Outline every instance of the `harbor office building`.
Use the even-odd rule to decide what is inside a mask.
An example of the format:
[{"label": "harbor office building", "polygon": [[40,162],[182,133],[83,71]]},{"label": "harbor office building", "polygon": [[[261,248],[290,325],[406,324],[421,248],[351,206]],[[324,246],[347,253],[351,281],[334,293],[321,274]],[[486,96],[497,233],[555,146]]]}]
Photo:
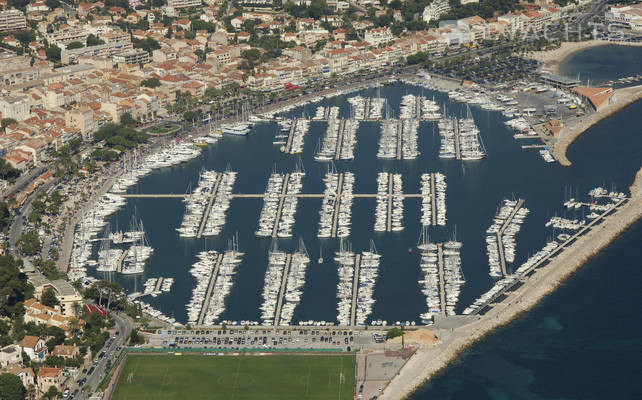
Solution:
[{"label": "harbor office building", "polygon": [[543,74],[539,77],[541,81],[546,84],[557,88],[566,89],[570,89],[576,87],[580,85],[580,81],[578,79],[574,79],[561,76],[553,74]]}]

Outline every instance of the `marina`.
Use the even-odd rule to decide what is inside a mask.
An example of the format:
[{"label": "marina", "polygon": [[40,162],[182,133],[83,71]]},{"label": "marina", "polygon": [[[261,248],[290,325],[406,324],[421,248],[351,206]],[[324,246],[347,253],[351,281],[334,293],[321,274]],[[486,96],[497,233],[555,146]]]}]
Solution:
[{"label": "marina", "polygon": [[289,154],[300,154],[303,152],[304,144],[305,137],[309,129],[310,121],[305,119],[296,118],[291,121],[291,125],[289,130],[289,134],[285,145],[281,146],[280,150],[284,153]]},{"label": "marina", "polygon": [[526,216],[529,212],[528,208],[523,208],[524,200],[519,198],[518,200],[504,200],[496,216],[492,225],[487,229],[486,233],[487,253],[489,258],[490,274],[491,277],[500,278],[507,275],[506,262],[513,263],[515,256],[516,246],[515,237],[519,232]]}]

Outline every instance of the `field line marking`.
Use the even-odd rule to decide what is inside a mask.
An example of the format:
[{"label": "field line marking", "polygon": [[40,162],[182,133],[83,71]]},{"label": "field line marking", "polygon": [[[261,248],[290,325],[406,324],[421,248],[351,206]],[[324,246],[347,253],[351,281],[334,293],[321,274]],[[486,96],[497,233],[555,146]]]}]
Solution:
[{"label": "field line marking", "polygon": [[340,400],[341,398],[341,386],[342,386],[341,382],[341,378],[343,375],[343,357],[339,357],[340,359],[340,367],[339,384],[339,392],[338,399]]},{"label": "field line marking", "polygon": [[237,382],[240,370],[240,366],[242,358],[243,357],[238,357],[239,359],[239,361],[237,365],[237,369],[235,375],[234,383],[233,384],[231,400],[233,400],[235,395],[236,385],[237,387]]},{"label": "field line marking", "polygon": [[311,367],[309,364],[308,368],[308,372],[306,382],[306,398],[309,394],[309,384],[311,371]]},{"label": "field line marking", "polygon": [[160,397],[161,393],[162,394],[164,383],[165,385],[165,378],[166,378],[169,367],[166,367],[162,380],[159,385],[160,387],[158,395]]}]

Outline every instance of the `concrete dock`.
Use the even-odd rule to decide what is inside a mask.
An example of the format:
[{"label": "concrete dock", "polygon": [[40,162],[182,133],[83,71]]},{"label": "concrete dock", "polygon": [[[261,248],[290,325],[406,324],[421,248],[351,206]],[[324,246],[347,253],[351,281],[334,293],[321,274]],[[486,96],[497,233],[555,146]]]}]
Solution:
[{"label": "concrete dock", "polygon": [[201,239],[202,233],[205,227],[208,218],[211,211],[212,205],[218,191],[219,186],[222,179],[223,174],[219,173],[218,172],[216,181],[209,198],[208,204],[203,215],[201,223],[196,237]]},{"label": "concrete dock", "polygon": [[274,325],[277,326],[279,325],[284,296],[285,296],[286,287],[289,271],[291,264],[292,258],[292,254],[286,254],[286,260],[284,269],[282,279],[279,295],[275,312],[274,321]]},{"label": "concrete dock", "polygon": [[339,211],[341,200],[342,187],[344,178],[344,174],[342,172],[339,176],[337,190],[337,194],[333,214],[333,221],[331,233],[331,237],[336,238],[337,233],[338,219],[339,215]]},{"label": "concrete dock", "polygon": [[431,219],[432,221],[432,225],[436,226],[437,224],[437,218],[436,201],[436,197],[435,192],[436,194],[435,179],[435,174],[431,172],[430,176],[431,194],[430,193],[432,206],[431,209],[432,214]]},{"label": "concrete dock", "polygon": [[455,119],[457,118],[453,119],[453,123],[455,138],[454,137],[455,146],[456,158],[457,160],[461,160],[460,138],[459,125],[459,123],[457,119]]},{"label": "concrete dock", "polygon": [[400,119],[398,122],[397,120],[397,128],[396,132],[397,134],[396,159],[401,161],[402,157],[402,145],[403,125]]},{"label": "concrete dock", "polygon": [[387,218],[387,230],[389,233],[392,229],[392,212],[393,180],[393,175],[389,173],[388,188],[388,197]]},{"label": "concrete dock", "polygon": [[164,278],[161,277],[157,279],[157,282],[154,289],[154,292],[156,292],[160,291]]},{"label": "concrete dock", "polygon": [[339,125],[337,142],[335,148],[335,155],[334,159],[339,161],[342,148],[343,140],[345,125],[345,120],[341,118]]},{"label": "concrete dock", "polygon": [[290,173],[285,175],[281,192],[281,195],[273,228],[272,237],[275,238],[277,237],[279,224],[286,195],[288,186]]},{"label": "concrete dock", "polygon": [[445,315],[446,311],[446,307],[445,284],[444,272],[443,251],[443,244],[439,243],[438,245],[438,269],[439,281],[440,297],[440,301],[441,315]]},{"label": "concrete dock", "polygon": [[203,304],[197,321],[197,325],[202,325],[206,313],[209,306],[211,297],[218,273],[223,258],[223,254],[217,254],[217,256],[214,269],[210,277],[209,283]]},{"label": "concrete dock", "polygon": [[285,146],[285,150],[284,152],[288,154],[291,154],[292,142],[293,142],[294,134],[296,127],[298,119],[294,118],[296,119],[293,119],[288,137],[288,139]]},{"label": "concrete dock", "polygon": [[497,238],[499,251],[501,268],[503,277],[507,275],[505,257],[503,245],[502,236],[507,227],[509,226],[518,210],[521,208],[524,203],[524,199],[519,199],[517,204],[512,211],[508,218],[505,220],[497,234]]},{"label": "concrete dock", "polygon": [[361,254],[356,254],[355,259],[354,269],[353,288],[351,307],[350,322],[350,326],[355,326],[357,300],[359,283],[359,272],[360,268]]},{"label": "concrete dock", "polygon": [[124,251],[123,252],[119,260],[117,268],[117,272],[122,273],[123,265],[125,257],[126,258],[129,251],[129,249],[128,249]]}]

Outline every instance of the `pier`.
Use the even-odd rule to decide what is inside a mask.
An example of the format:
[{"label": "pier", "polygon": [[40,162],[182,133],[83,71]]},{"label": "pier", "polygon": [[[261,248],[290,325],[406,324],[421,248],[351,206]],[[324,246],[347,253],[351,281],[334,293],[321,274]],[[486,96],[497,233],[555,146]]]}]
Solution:
[{"label": "pier", "polygon": [[437,225],[437,218],[436,201],[436,197],[435,192],[436,194],[435,179],[435,174],[431,172],[430,176],[431,194],[431,210],[432,214],[431,217],[432,225]]},{"label": "pier", "polygon": [[445,315],[446,311],[446,307],[445,284],[444,272],[443,251],[443,244],[439,243],[438,245],[438,269],[439,279],[440,299],[440,303],[441,315]]},{"label": "pier", "polygon": [[285,149],[285,153],[291,154],[292,142],[293,142],[294,134],[296,127],[298,119],[294,118],[296,119],[293,119]]},{"label": "pier", "polygon": [[342,172],[339,176],[338,182],[336,199],[334,207],[333,220],[331,235],[331,237],[336,238],[340,205],[341,201],[342,187],[344,178],[344,174]]},{"label": "pier", "polygon": [[359,283],[359,273],[361,257],[361,254],[357,254],[355,257],[353,287],[350,320],[350,326],[355,326],[357,300]]},{"label": "pier", "polygon": [[456,117],[453,121],[454,132],[455,136],[455,141],[454,139],[455,144],[456,160],[461,160],[460,138],[459,127],[459,123]]},{"label": "pier", "polygon": [[524,203],[524,199],[519,199],[517,205],[513,209],[509,217],[505,220],[497,234],[498,247],[499,251],[501,268],[503,277],[507,275],[505,257],[502,238],[503,233],[508,226],[509,226],[518,210],[521,208]]},{"label": "pier", "polygon": [[521,149],[544,149],[549,148],[549,146],[545,144],[531,144],[527,145],[523,145],[522,144]]},{"label": "pier", "polygon": [[[172,198],[181,199],[191,196],[188,194],[124,194],[120,197],[127,198],[144,198],[157,199]],[[265,193],[248,193],[244,194],[240,193],[230,194],[230,198],[247,199],[262,199],[265,197]],[[325,194],[309,193],[299,193],[297,194],[282,194],[279,196],[293,196],[299,198],[317,198],[322,199]],[[364,193],[356,193],[352,195],[355,198],[376,198],[378,194]],[[422,193],[404,193],[398,195],[407,198],[422,198]]]},{"label": "pier", "polygon": [[207,290],[199,316],[197,321],[197,325],[202,325],[205,315],[209,306],[210,301],[213,290],[216,280],[221,263],[223,258],[223,254],[217,254],[217,257],[214,269],[211,275]]},{"label": "pier", "polygon": [[476,315],[489,307],[492,307],[497,299],[502,298],[506,293],[510,291],[518,284],[522,284],[524,279],[530,276],[539,268],[549,262],[560,253],[579,238],[610,214],[616,211],[630,199],[624,198],[615,203],[613,207],[605,211],[597,217],[580,229],[568,239],[562,243],[548,254],[523,272],[520,278],[509,284],[499,291],[484,303],[472,311],[470,315]]},{"label": "pier", "polygon": [[196,237],[201,238],[204,229],[208,218],[211,211],[212,205],[218,191],[218,188],[222,179],[222,174],[219,173],[215,184],[210,195],[207,208],[206,208]]},{"label": "pier", "polygon": [[343,139],[345,126],[345,120],[341,119],[339,123],[338,136],[336,145],[335,150],[335,160],[339,160],[342,148]]},{"label": "pier", "polygon": [[277,237],[279,224],[287,191],[289,180],[290,173],[285,175],[281,192],[279,204],[277,211],[273,228],[272,237],[275,238]]},{"label": "pier", "polygon": [[388,197],[387,218],[387,230],[389,233],[392,229],[392,206],[393,184],[393,176],[392,174],[388,174]]},{"label": "pier", "polygon": [[284,296],[285,296],[286,286],[287,281],[292,259],[292,254],[287,253],[286,257],[285,266],[284,268],[280,290],[276,308],[275,312],[274,323],[275,327],[279,325]]},{"label": "pier", "polygon": [[128,249],[124,251],[123,252],[119,260],[117,267],[117,272],[122,273],[123,266],[124,260],[126,257],[129,251],[129,249]]},{"label": "pier", "polygon": [[154,292],[156,292],[160,291],[164,278],[161,277],[159,278],[158,279],[154,289]]},{"label": "pier", "polygon": [[396,157],[397,161],[402,159],[402,140],[403,128],[403,124],[401,120],[397,120],[397,131],[396,129],[397,136]]}]

